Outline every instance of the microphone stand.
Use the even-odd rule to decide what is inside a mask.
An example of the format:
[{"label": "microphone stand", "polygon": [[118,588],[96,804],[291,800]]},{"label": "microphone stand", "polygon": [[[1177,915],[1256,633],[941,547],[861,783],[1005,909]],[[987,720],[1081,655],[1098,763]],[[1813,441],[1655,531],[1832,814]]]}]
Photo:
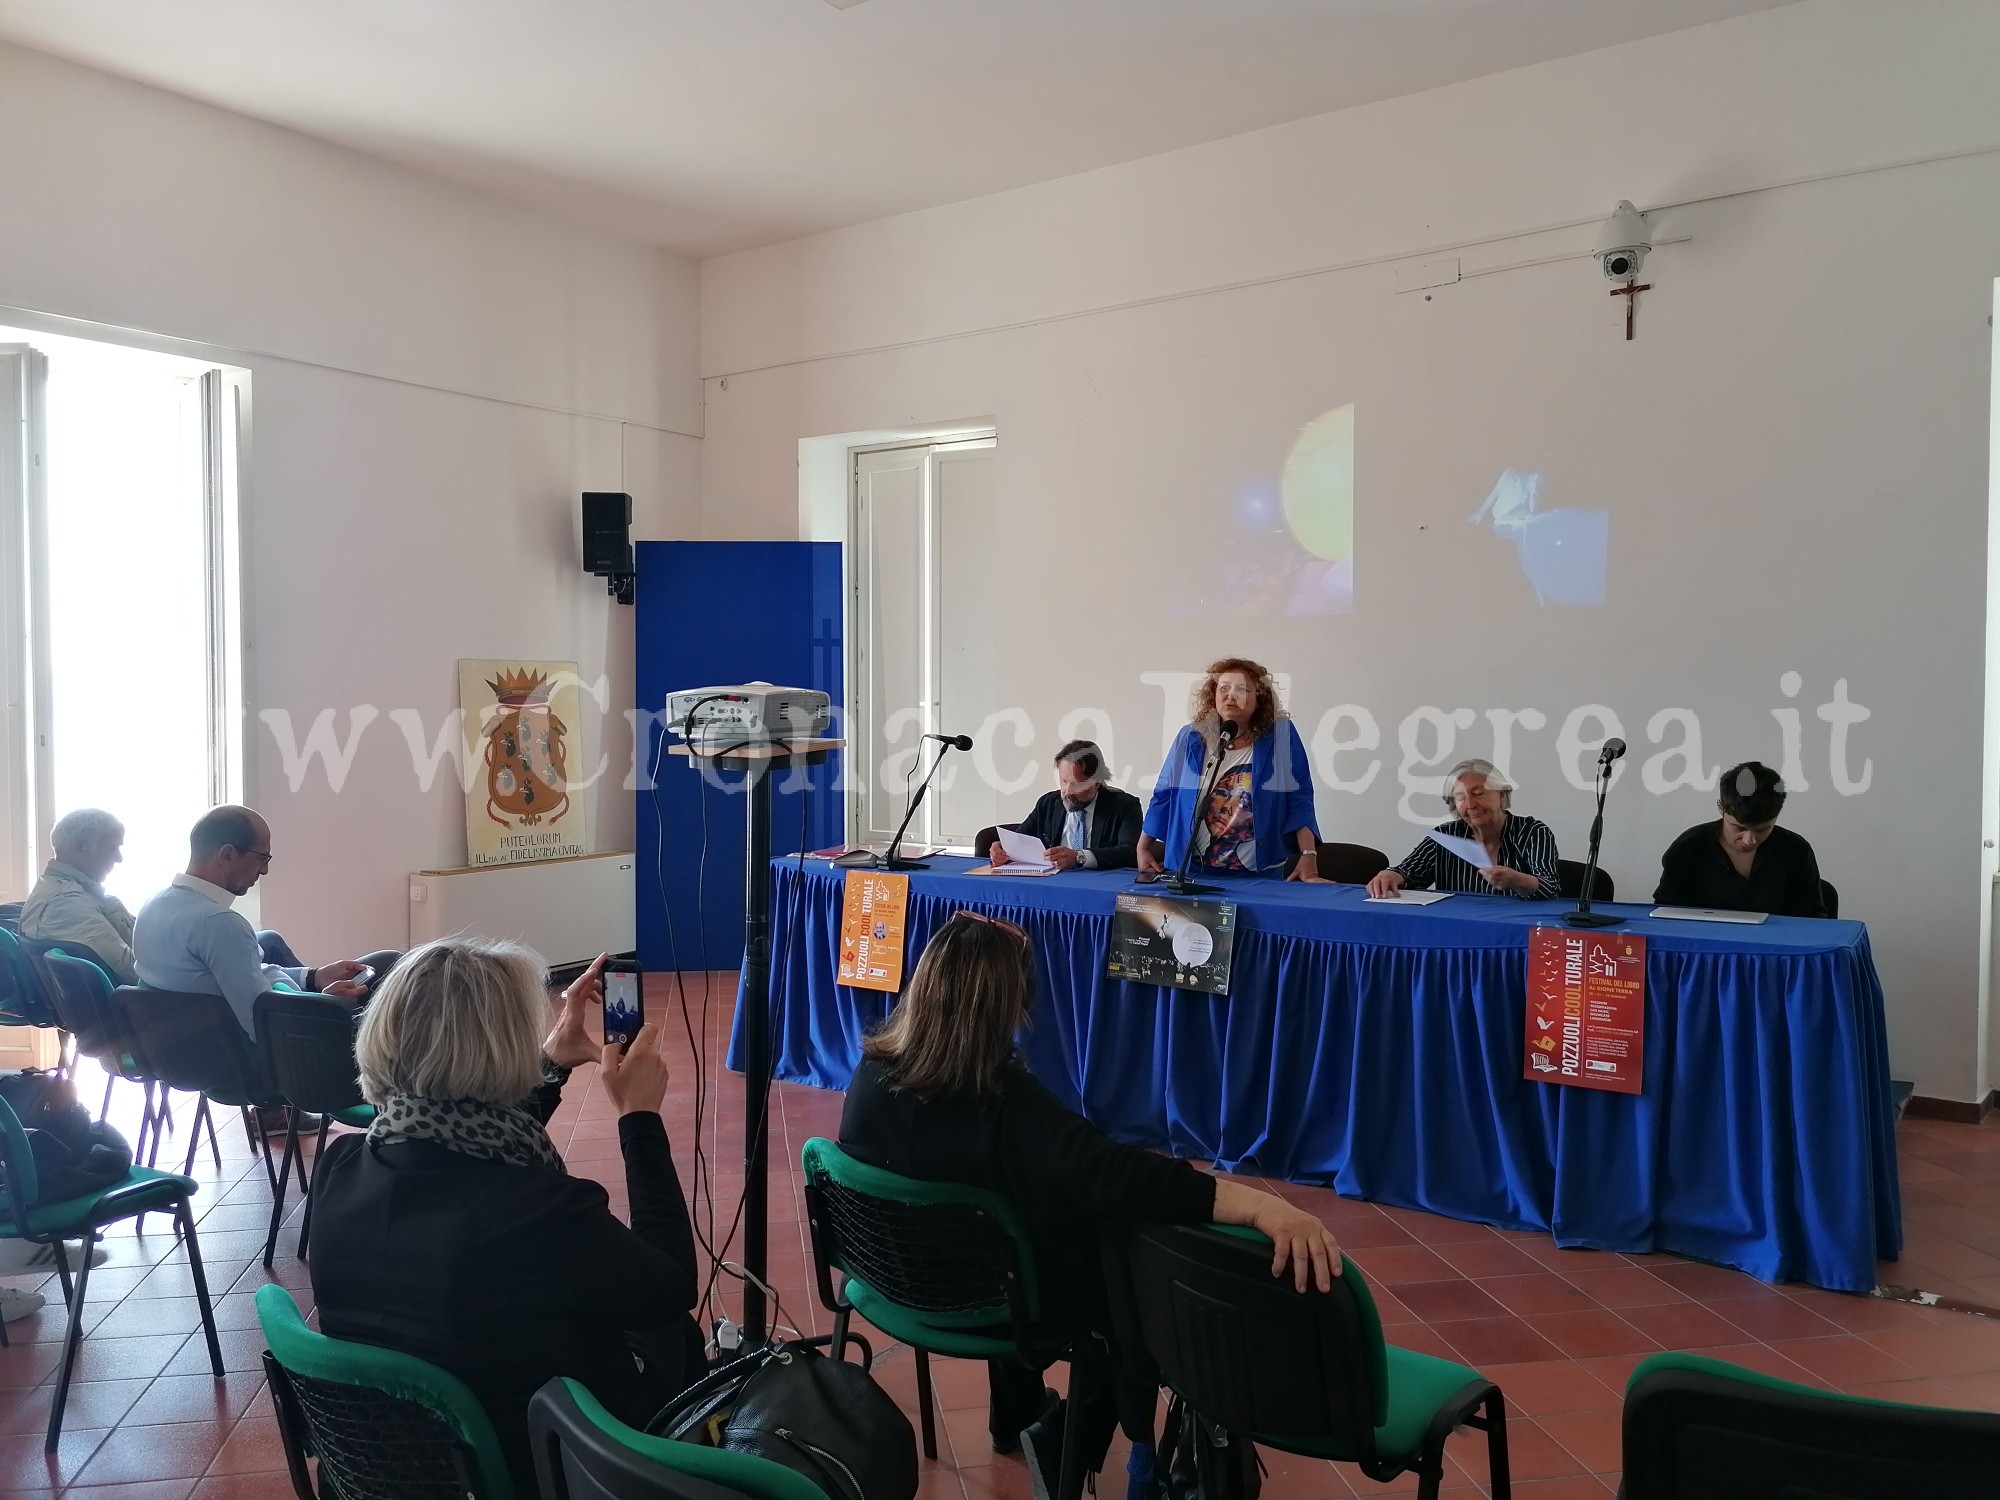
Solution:
[{"label": "microphone stand", "polygon": [[1600,848],[1604,822],[1604,809],[1614,761],[1599,761],[1596,794],[1596,810],[1590,832],[1588,861],[1579,894],[1577,908],[1563,917],[1565,925],[1582,928],[1606,928],[1624,924],[1627,919],[1620,916],[1593,911],[1591,907],[1591,891],[1599,864]]},{"label": "microphone stand", "polygon": [[900,858],[900,845],[916,812],[923,801],[929,785],[946,755],[954,746],[948,741],[943,743],[916,792],[891,841],[886,855],[877,855],[868,850],[839,856],[833,863],[846,868],[870,868],[896,870],[929,869],[927,861]]},{"label": "microphone stand", "polygon": [[[1169,891],[1178,895],[1211,894],[1221,889],[1217,886],[1195,882],[1189,878],[1188,872],[1194,849],[1196,826],[1192,821],[1180,866],[1164,883]],[[1197,820],[1204,816],[1209,798],[1219,777],[1220,771],[1233,742],[1233,738],[1220,740],[1211,770],[1194,806],[1194,815]]]}]

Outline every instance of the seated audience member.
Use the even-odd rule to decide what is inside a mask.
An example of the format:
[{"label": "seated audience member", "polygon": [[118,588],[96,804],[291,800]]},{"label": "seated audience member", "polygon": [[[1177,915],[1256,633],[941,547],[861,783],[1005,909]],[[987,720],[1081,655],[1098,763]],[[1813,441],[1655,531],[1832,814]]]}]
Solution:
[{"label": "seated audience member", "polygon": [[[1317,1217],[1276,1197],[1163,1155],[1113,1141],[1057,1101],[1029,1072],[1015,1047],[1032,999],[1030,941],[1017,926],[962,910],[934,933],[888,1021],[864,1043],[864,1057],[846,1093],[839,1142],[856,1159],[912,1178],[968,1184],[995,1192],[1011,1202],[1034,1246],[1044,1322],[1052,1328],[1110,1337],[1109,1297],[1099,1253],[1098,1225],[1150,1221],[1249,1224],[1275,1241],[1274,1275],[1290,1266],[1301,1290],[1312,1279],[1324,1290],[1341,1267],[1335,1239]],[[989,1431],[996,1452],[1012,1452],[1022,1437],[1031,1449],[1031,1476],[1052,1486],[1064,1414],[1047,1403],[1040,1376],[1013,1359],[989,1361]],[[1120,1389],[1117,1412],[1135,1438],[1149,1430],[1153,1391]],[[1089,1413],[1087,1468],[1101,1461],[1110,1426],[1108,1413]]]},{"label": "seated audience member", "polygon": [[53,857],[25,902],[19,922],[22,937],[67,943],[76,956],[93,957],[122,984],[137,983],[132,950],[134,918],[121,902],[104,891],[102,882],[121,860],[125,829],[117,817],[98,809],[78,809],[57,820],[50,834]]},{"label": "seated audience member", "polygon": [[265,820],[249,808],[225,805],[206,813],[190,831],[190,866],[167,887],[147,901],[136,919],[133,949],[139,983],[153,988],[225,996],[247,1034],[254,1036],[254,1003],[258,996],[275,987],[315,991],[360,1003],[398,960],[393,949],[312,968],[304,967],[276,933],[256,933],[231,904],[255,885],[272,862],[271,833]]},{"label": "seated audience member", "polygon": [[1557,898],[1561,890],[1558,850],[1552,831],[1537,819],[1510,811],[1512,786],[1491,762],[1475,758],[1462,761],[1448,773],[1443,789],[1444,801],[1457,815],[1436,831],[1479,843],[1489,862],[1476,866],[1426,837],[1399,864],[1375,876],[1366,887],[1371,897],[1387,898],[1406,888],[1485,894],[1502,893],[1526,899]]},{"label": "seated audience member", "polygon": [[[1292,880],[1318,883],[1317,830],[1310,765],[1304,743],[1282,704],[1269,671],[1253,660],[1227,658],[1212,663],[1191,693],[1189,719],[1170,747],[1148,806],[1135,859],[1139,872],[1150,877],[1178,864],[1191,848],[1194,863],[1206,870],[1281,874]],[[1222,744],[1222,725],[1236,725],[1232,741]],[[1195,806],[1212,773],[1214,779],[1205,803]]]},{"label": "seated audience member", "polygon": [[[1109,772],[1100,749],[1090,740],[1073,740],[1061,747],[1055,758],[1058,788],[1041,796],[1026,820],[1012,827],[1036,838],[1047,847],[1049,860],[1058,869],[1129,868],[1135,864],[1143,813],[1137,797],[1109,785]],[[995,866],[1009,862],[1005,849],[996,841],[988,855]]]},{"label": "seated audience member", "polygon": [[[493,1421],[521,1494],[535,1494],[527,1419],[530,1398],[552,1376],[576,1377],[619,1418],[637,1427],[702,1372],[702,1340],[690,1315],[700,1293],[691,1227],[659,1110],[669,1078],[656,1025],[643,1026],[627,1051],[593,1043],[584,1020],[602,1001],[602,956],[565,992],[552,1029],[540,958],[518,945],[456,937],[423,945],[405,956],[365,1011],[355,1044],[362,1091],[380,1113],[367,1133],[342,1136],[329,1146],[313,1180],[312,1290],[326,1334],[406,1352],[450,1370],[469,1386]],[[617,1110],[631,1226],[615,1217],[600,1183],[569,1175],[545,1127],[571,1069],[597,1060],[602,1087]]]},{"label": "seated audience member", "polygon": [[1787,795],[1778,773],[1755,760],[1731,768],[1720,777],[1717,807],[1722,817],[1685,830],[1665,852],[1655,902],[1667,905],[1823,918],[1827,916],[1816,857],[1807,839],[1776,824]]}]

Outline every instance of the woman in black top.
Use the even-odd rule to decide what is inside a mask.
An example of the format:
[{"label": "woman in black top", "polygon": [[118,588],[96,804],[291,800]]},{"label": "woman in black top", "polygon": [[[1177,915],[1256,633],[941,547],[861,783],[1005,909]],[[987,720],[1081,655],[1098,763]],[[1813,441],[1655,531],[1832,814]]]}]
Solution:
[{"label": "woman in black top", "polygon": [[[1196,1169],[1192,1164],[1112,1141],[1054,1098],[1027,1070],[1016,1051],[1015,1037],[1027,1020],[1031,997],[1029,940],[1020,927],[962,910],[933,935],[889,1021],[864,1043],[864,1058],[846,1094],[840,1132],[841,1147],[859,1160],[913,1178],[964,1183],[996,1192],[1013,1206],[1034,1245],[1045,1323],[1078,1333],[1108,1334],[1109,1300],[1098,1251],[1098,1227],[1108,1222],[1213,1222],[1253,1225],[1275,1241],[1274,1275],[1290,1266],[1301,1291],[1311,1279],[1324,1290],[1340,1269],[1339,1248],[1321,1220],[1275,1196]],[[1009,1452],[1043,1407],[1040,1379],[1012,1360],[989,1362],[995,1451]],[[1043,1466],[1058,1440],[1040,1444],[1034,1427],[1025,1434]]]},{"label": "woman in black top", "polygon": [[[569,990],[544,1042],[548,1011],[541,960],[517,945],[448,938],[412,951],[383,983],[361,1022],[356,1044],[362,1090],[379,1112],[371,1130],[333,1142],[316,1174],[311,1274],[323,1332],[408,1353],[446,1368],[470,1386],[492,1421],[521,1494],[536,1491],[526,1421],[530,1397],[554,1375],[575,1377],[624,1420],[638,1426],[701,1372],[702,1341],[690,1314],[698,1295],[694,1242],[659,1109],[668,1077],[656,1027],[644,1026],[626,1052],[592,1043],[583,1020],[600,999],[602,957]],[[545,1129],[570,1069],[595,1059],[618,1117],[632,1224],[615,1218],[599,1183],[569,1176]]]},{"label": "woman in black top", "polygon": [[1476,865],[1425,837],[1400,864],[1378,874],[1367,884],[1368,895],[1378,899],[1392,898],[1404,888],[1487,894],[1506,894],[1526,899],[1548,899],[1560,895],[1560,868],[1555,836],[1544,822],[1511,810],[1512,785],[1490,761],[1475,758],[1462,761],[1447,774],[1443,789],[1444,802],[1456,815],[1435,831],[1479,844],[1485,852],[1485,863]]},{"label": "woman in black top", "polygon": [[1654,901],[1666,905],[1823,918],[1828,916],[1816,858],[1808,840],[1776,825],[1787,795],[1777,771],[1753,760],[1731,768],[1720,779],[1717,806],[1722,818],[1687,829],[1666,851]]}]

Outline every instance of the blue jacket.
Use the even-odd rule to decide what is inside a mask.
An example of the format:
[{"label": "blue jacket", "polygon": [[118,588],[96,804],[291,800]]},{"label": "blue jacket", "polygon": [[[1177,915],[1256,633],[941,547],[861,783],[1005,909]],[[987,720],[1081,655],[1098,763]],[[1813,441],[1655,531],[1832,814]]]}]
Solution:
[{"label": "blue jacket", "polygon": [[[1252,752],[1252,824],[1258,868],[1281,867],[1293,850],[1289,835],[1302,828],[1311,830],[1318,839],[1309,757],[1290,718],[1279,718],[1273,730],[1257,739]],[[1203,786],[1206,745],[1200,732],[1191,724],[1180,731],[1166,757],[1144,821],[1144,834],[1164,843],[1163,863],[1170,869],[1179,866],[1195,824],[1195,802]]]}]

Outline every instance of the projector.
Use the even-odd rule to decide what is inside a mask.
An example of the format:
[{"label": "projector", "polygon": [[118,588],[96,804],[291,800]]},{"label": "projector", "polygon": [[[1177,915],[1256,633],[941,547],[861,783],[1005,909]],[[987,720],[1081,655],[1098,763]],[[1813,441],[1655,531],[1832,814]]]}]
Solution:
[{"label": "projector", "polygon": [[765,681],[698,688],[669,694],[666,705],[667,728],[680,738],[712,741],[719,733],[748,744],[808,738],[825,733],[830,721],[830,698],[827,693],[803,688],[776,686]]}]

